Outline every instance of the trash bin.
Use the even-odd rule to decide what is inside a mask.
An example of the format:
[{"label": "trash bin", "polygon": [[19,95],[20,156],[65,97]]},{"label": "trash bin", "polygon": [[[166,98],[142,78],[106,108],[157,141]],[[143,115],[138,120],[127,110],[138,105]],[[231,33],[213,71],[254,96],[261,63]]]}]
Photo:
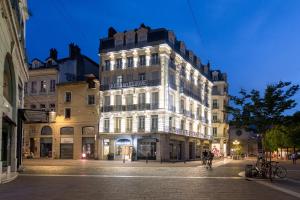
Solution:
[{"label": "trash bin", "polygon": [[246,165],[245,170],[245,177],[251,177],[254,175],[252,173],[253,165]]}]

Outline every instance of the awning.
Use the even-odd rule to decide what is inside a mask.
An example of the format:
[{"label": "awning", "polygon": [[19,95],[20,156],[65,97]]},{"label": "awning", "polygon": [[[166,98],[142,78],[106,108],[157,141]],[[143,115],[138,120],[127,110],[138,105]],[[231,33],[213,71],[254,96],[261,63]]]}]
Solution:
[{"label": "awning", "polygon": [[44,110],[25,109],[19,109],[19,113],[20,115],[23,119],[24,123],[48,123],[49,121],[49,112]]}]

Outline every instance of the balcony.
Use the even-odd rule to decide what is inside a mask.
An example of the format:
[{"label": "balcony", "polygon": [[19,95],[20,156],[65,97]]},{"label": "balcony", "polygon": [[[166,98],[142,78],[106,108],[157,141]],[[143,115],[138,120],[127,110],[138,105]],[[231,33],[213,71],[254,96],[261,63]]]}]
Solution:
[{"label": "balcony", "polygon": [[201,102],[201,97],[193,92],[193,91],[183,87],[180,87],[180,93],[182,93],[200,102]]},{"label": "balcony", "polygon": [[128,111],[145,110],[152,110],[159,109],[159,105],[157,104],[148,104],[144,103],[146,104],[142,104],[124,105],[117,105],[111,106],[113,105],[105,106],[101,107],[101,112],[115,112]]},{"label": "balcony", "polygon": [[151,58],[150,61],[150,65],[159,65],[160,63],[160,59],[158,58]]},{"label": "balcony", "polygon": [[155,86],[157,86],[161,84],[161,80],[159,79],[155,79],[157,80],[140,80],[128,82],[117,83],[107,84],[109,85],[104,85],[100,86],[100,90],[102,91],[106,90],[117,89],[127,88],[136,87]]},{"label": "balcony", "polygon": [[199,132],[197,132],[186,130],[179,129],[175,127],[170,127],[169,130],[170,133],[181,135],[192,137],[194,137],[202,139],[206,139],[211,140],[212,138],[212,137]]}]

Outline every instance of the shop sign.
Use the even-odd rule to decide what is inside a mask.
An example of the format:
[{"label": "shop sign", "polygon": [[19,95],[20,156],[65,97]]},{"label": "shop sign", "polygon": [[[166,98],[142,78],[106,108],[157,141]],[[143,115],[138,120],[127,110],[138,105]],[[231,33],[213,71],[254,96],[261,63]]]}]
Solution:
[{"label": "shop sign", "polygon": [[74,143],[73,138],[61,138],[61,143],[73,143],[73,141]]}]

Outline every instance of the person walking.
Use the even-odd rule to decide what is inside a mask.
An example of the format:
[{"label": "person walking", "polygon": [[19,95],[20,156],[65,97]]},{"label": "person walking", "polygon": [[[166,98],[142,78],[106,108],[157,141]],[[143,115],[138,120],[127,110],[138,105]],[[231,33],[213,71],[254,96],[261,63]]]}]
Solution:
[{"label": "person walking", "polygon": [[210,151],[208,154],[208,163],[210,168],[212,168],[212,162],[214,157],[214,153]]},{"label": "person walking", "polygon": [[293,154],[292,152],[291,159],[292,157],[293,164],[296,164],[296,156],[295,151]]},{"label": "person walking", "polygon": [[203,165],[205,165],[207,161],[208,153],[206,150],[202,153],[202,161]]}]

